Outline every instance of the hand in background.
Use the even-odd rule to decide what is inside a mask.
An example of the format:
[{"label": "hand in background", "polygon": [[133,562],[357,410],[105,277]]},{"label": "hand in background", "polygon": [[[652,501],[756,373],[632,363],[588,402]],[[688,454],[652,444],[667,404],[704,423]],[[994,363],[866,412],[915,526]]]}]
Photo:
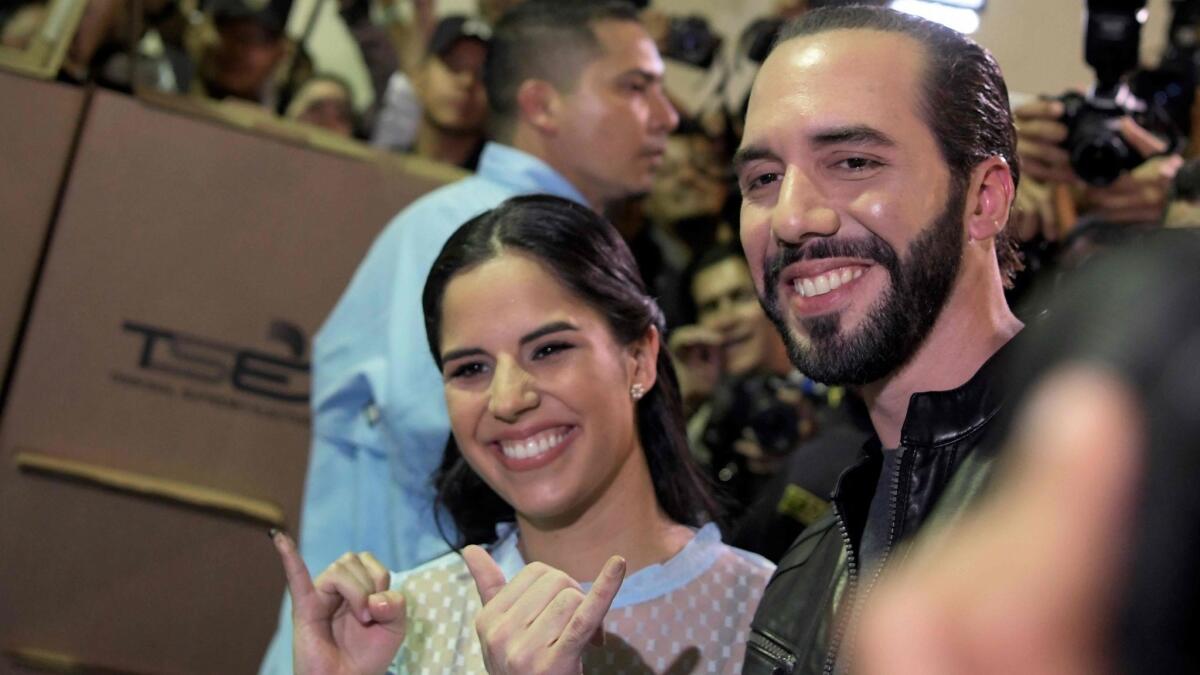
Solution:
[{"label": "hand in background", "polygon": [[589,592],[585,595],[577,582],[563,572],[538,562],[530,563],[507,584],[502,572],[486,551],[478,546],[468,546],[463,551],[463,556],[474,579],[484,606],[474,622],[480,639],[485,665],[490,675],[577,675],[582,672],[582,653],[587,644],[603,637],[603,621],[624,579],[625,561],[616,555],[607,561]]},{"label": "hand in background", "polygon": [[354,675],[386,672],[404,639],[406,618],[404,597],[400,591],[389,590],[390,574],[370,553],[345,554],[313,581],[292,540],[285,533],[275,533],[272,538],[283,564],[292,601],[294,672],[300,675]]},{"label": "hand in background", "polygon": [[[1101,187],[1089,185],[1080,180],[1070,166],[1069,153],[1059,145],[1067,136],[1067,128],[1060,119],[1063,109],[1061,101],[1039,100],[1020,106],[1014,111],[1018,134],[1018,153],[1022,177],[1013,206],[1011,221],[1014,233],[1020,240],[1027,241],[1039,235],[1049,241],[1061,240],[1073,227],[1075,223],[1062,215],[1073,211],[1114,223],[1136,223],[1157,221],[1161,218],[1170,184],[1183,161],[1179,155],[1162,155],[1168,144],[1127,117],[1121,119],[1119,133],[1141,155],[1150,158],[1130,172],[1123,174],[1111,185]],[[1058,193],[1071,189],[1066,210],[1056,200],[1067,198]]]},{"label": "hand in background", "polygon": [[1103,187],[1087,186],[1082,198],[1081,212],[1093,214],[1110,222],[1153,222],[1161,219],[1165,206],[1167,193],[1173,179],[1184,161],[1178,154],[1162,155],[1168,145],[1127,117],[1121,120],[1120,133],[1133,148],[1143,156],[1152,157],[1128,173],[1123,174],[1111,185]]},{"label": "hand in background", "polygon": [[1079,181],[1070,164],[1070,154],[1060,144],[1067,139],[1068,129],[1061,119],[1064,112],[1063,104],[1056,100],[1036,100],[1015,108],[1014,113],[1018,141],[1017,148],[1022,178],[1028,177],[1043,183],[1074,183]]}]

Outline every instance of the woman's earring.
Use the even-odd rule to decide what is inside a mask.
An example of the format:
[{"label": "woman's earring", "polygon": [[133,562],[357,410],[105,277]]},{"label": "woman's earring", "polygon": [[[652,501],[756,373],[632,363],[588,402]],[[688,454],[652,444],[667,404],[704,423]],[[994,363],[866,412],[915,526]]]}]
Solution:
[{"label": "woman's earring", "polygon": [[640,383],[636,383],[631,386],[630,391],[630,395],[632,399],[636,401],[641,399],[645,395],[646,391],[644,386]]}]

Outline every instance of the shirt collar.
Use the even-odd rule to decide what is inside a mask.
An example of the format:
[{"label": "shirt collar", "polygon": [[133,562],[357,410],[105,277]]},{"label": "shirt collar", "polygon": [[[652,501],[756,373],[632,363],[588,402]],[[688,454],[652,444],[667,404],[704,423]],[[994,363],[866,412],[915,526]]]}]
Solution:
[{"label": "shirt collar", "polygon": [[[651,565],[627,575],[612,605],[613,610],[660,597],[685,585],[710,568],[723,550],[719,530],[714,523],[708,523],[699,529],[689,543],[675,555],[663,563]],[[491,554],[507,580],[511,580],[526,565],[517,546],[519,532],[513,522],[505,522],[497,524],[497,540],[492,549]],[[590,582],[582,582],[581,586],[585,592],[590,588]]]},{"label": "shirt collar", "polygon": [[586,206],[588,202],[575,186],[542,159],[513,147],[496,142],[488,142],[484,147],[477,170],[479,174],[495,182],[508,186],[515,192],[539,192],[570,199]]}]

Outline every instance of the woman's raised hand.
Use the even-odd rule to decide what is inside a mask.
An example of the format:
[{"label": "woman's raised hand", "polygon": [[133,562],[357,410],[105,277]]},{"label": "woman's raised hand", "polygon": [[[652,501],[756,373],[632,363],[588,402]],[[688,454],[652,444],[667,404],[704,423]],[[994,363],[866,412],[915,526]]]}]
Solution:
[{"label": "woman's raised hand", "polygon": [[503,573],[485,550],[477,546],[468,546],[463,551],[463,556],[474,579],[484,605],[474,622],[480,638],[485,665],[490,675],[577,675],[582,672],[582,652],[588,642],[603,639],[603,621],[624,579],[625,560],[616,555],[608,560],[588,593],[584,594],[577,582],[563,572],[542,563],[530,563],[506,585]]},{"label": "woman's raised hand", "polygon": [[298,675],[360,675],[386,672],[404,639],[406,614],[404,597],[400,591],[389,590],[390,574],[370,553],[344,554],[313,581],[291,538],[280,532],[274,532],[271,537],[282,561],[292,602],[294,672]]}]

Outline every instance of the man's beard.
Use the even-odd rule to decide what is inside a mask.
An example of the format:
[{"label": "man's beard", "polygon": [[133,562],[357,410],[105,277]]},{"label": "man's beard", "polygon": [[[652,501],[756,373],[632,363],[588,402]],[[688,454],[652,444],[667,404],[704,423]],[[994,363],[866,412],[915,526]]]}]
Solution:
[{"label": "man's beard", "polygon": [[[951,292],[961,264],[963,243],[962,216],[965,200],[965,186],[953,185],[943,211],[911,242],[903,259],[899,259],[894,249],[877,235],[849,241],[821,238],[800,246],[787,245],[764,266],[764,309],[784,338],[791,361],[802,373],[819,382],[830,384],[860,385],[877,381],[898,370],[910,360],[931,330]],[[799,260],[843,257],[874,260],[889,272],[890,283],[879,300],[870,308],[857,329],[847,334],[840,330],[841,311],[798,320],[809,337],[807,342],[790,330],[779,296],[779,280],[783,269]]]}]

